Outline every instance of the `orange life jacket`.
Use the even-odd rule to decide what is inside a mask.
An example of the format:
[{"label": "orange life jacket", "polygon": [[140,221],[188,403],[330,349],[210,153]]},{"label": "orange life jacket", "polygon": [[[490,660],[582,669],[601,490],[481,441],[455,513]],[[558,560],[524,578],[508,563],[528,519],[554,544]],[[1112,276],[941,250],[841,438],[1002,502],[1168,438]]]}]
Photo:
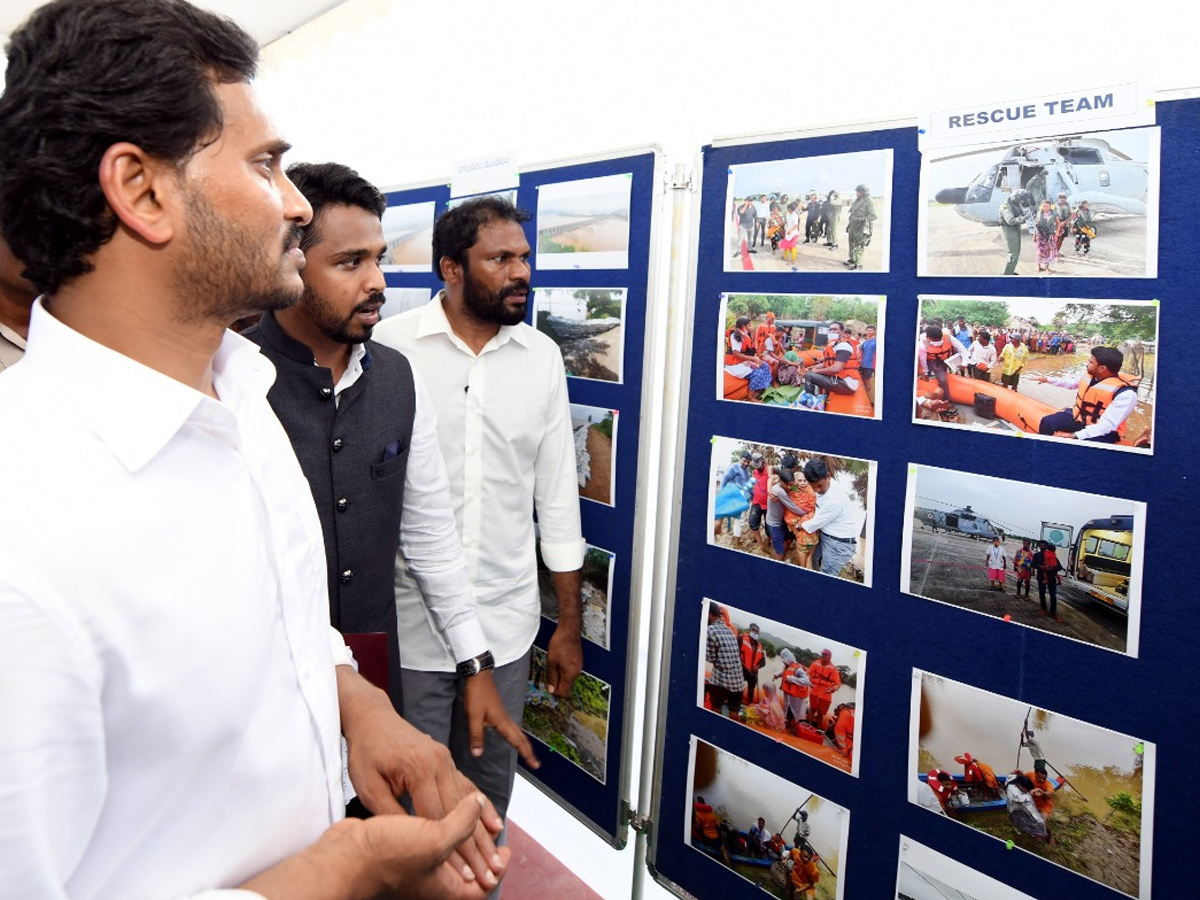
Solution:
[{"label": "orange life jacket", "polygon": [[802,666],[798,663],[786,665],[783,671],[781,686],[783,692],[788,695],[803,699],[808,697],[809,693],[809,687],[802,685],[793,683],[788,680],[789,676],[795,675],[798,671],[802,670]]},{"label": "orange life jacket", "polygon": [[767,339],[771,339],[774,345],[774,349],[771,352],[782,355],[782,349],[778,338],[775,332],[775,327],[773,323],[769,324],[765,323],[757,327],[755,334],[754,343],[757,354],[761,356],[764,351]]},{"label": "orange life jacket", "polygon": [[697,804],[694,804],[694,810],[698,823],[701,828],[703,836],[709,839],[716,839],[719,835],[719,823],[711,806],[707,804]]},{"label": "orange life jacket", "polygon": [[812,682],[813,691],[818,695],[831,696],[841,685],[840,673],[833,665],[822,665],[820,658],[812,663],[808,671],[809,677]]},{"label": "orange life jacket", "polygon": [[741,635],[741,661],[744,669],[751,672],[756,671],[765,661],[765,655],[760,644],[753,642],[748,632]]},{"label": "orange life jacket", "polygon": [[956,353],[953,343],[948,337],[944,336],[941,340],[935,342],[928,338],[925,338],[925,344],[927,363],[936,360],[944,362]]},{"label": "orange life jacket", "polygon": [[844,342],[850,345],[852,349],[851,358],[844,363],[843,367],[840,371],[839,376],[843,375],[859,368],[861,361],[861,349],[857,340],[842,335],[838,340],[827,344],[823,353],[823,364],[832,365],[837,361],[835,349],[837,345]]},{"label": "orange life jacket", "polygon": [[[755,356],[755,351],[753,340],[748,332],[735,328],[726,329],[725,345],[726,349],[725,365],[734,365],[743,361],[733,354],[739,353],[745,356]],[[732,344],[732,338],[735,333],[740,336],[740,349],[735,351]]]},{"label": "orange life jacket", "polygon": [[[1093,425],[1100,420],[1109,405],[1117,395],[1134,388],[1128,380],[1120,374],[1085,384],[1081,379],[1073,412],[1074,418],[1085,426]],[[1126,430],[1126,423],[1122,422],[1116,432],[1123,437]]]}]

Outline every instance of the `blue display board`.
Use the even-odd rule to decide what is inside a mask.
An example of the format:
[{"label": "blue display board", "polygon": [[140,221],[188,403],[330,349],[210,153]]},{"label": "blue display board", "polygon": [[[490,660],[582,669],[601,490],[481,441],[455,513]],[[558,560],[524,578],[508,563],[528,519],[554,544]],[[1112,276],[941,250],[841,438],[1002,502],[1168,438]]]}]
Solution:
[{"label": "blue display board", "polygon": [[[685,422],[669,642],[651,864],[657,878],[698,898],[758,896],[752,882],[770,880],[769,867],[744,866],[736,872],[691,839],[696,788],[747,771],[759,788],[731,825],[744,830],[753,820],[753,805],[768,809],[779,777],[795,786],[795,796],[848,811],[848,842],[825,839],[824,855],[837,857],[839,896],[867,900],[896,897],[898,835],[904,834],[1032,897],[1108,898],[1138,892],[1105,885],[1101,868],[1075,872],[923,809],[908,799],[915,773],[909,746],[915,732],[914,669],[1059,715],[1152,742],[1157,746],[1154,814],[1142,821],[1143,855],[1152,849],[1154,891],[1161,897],[1185,896],[1192,888],[1187,802],[1197,784],[1190,753],[1195,740],[1198,620],[1187,604],[1198,494],[1189,431],[1196,419],[1185,393],[1196,253],[1187,238],[1191,223],[1176,193],[1191,178],[1200,149],[1200,101],[1160,102],[1162,207],[1156,279],[1055,277],[1014,279],[999,277],[916,277],[921,158],[915,126],[705,148]],[[913,422],[918,295],[1158,300],[1159,310],[1153,455],[1081,447],[1066,441],[1023,440]],[[1136,654],[1118,652],[901,591],[907,484],[914,464],[1146,503],[1139,640]],[[713,458],[714,437],[874,461],[872,520],[868,535],[870,587],[713,544],[709,496],[719,470]],[[729,606],[743,619],[774,622],[860,650],[870,664],[856,699],[861,726],[856,776],[700,705],[698,680],[705,664],[704,598]],[[886,296],[885,370],[875,392],[881,419],[719,399],[723,296],[736,295]],[[891,152],[889,259],[886,272],[868,262],[861,271],[749,271],[737,266],[742,249],[730,220],[742,195],[758,187],[730,188],[750,164],[877,151]],[[1013,728],[1010,754],[992,761],[997,773],[1012,769],[1020,735]],[[718,750],[696,764],[692,749],[697,740]],[[792,840],[794,823],[766,822]],[[726,813],[739,807],[724,790]],[[1062,838],[1070,840],[1071,823],[1061,822]],[[843,231],[837,258],[847,258]],[[1106,235],[1101,222],[1095,251]]]},{"label": "blue display board", "polygon": [[[591,828],[617,846],[624,843],[626,831],[622,802],[627,785],[626,730],[629,706],[626,673],[631,631],[631,585],[638,549],[635,545],[642,396],[656,153],[644,152],[522,172],[515,202],[535,215],[524,227],[533,250],[531,283],[535,303],[546,304],[549,289],[560,289],[559,300],[578,289],[624,289],[619,361],[612,356],[584,371],[594,377],[569,377],[569,398],[581,426],[589,431],[586,408],[615,412],[615,439],[605,447],[593,447],[590,484],[608,481],[607,503],[581,498],[583,534],[589,545],[611,554],[611,589],[607,598],[607,649],[595,640],[584,640],[584,672],[608,686],[607,725],[602,739],[597,715],[566,723],[567,731],[533,733],[542,768],[525,774],[584,820]],[[388,194],[389,209],[432,202],[436,216],[445,211],[451,198],[448,185],[394,191]],[[431,271],[389,271],[386,277],[390,288],[427,289],[435,295],[442,285]],[[554,629],[554,622],[544,617],[534,647],[544,650]],[[531,697],[553,719],[560,708],[531,687]],[[623,223],[621,209],[611,209],[613,195],[625,196]],[[611,450],[611,465],[599,458],[599,450]],[[534,302],[527,320],[534,325]],[[594,229],[582,238],[580,229]],[[592,701],[599,686],[593,683]]]}]

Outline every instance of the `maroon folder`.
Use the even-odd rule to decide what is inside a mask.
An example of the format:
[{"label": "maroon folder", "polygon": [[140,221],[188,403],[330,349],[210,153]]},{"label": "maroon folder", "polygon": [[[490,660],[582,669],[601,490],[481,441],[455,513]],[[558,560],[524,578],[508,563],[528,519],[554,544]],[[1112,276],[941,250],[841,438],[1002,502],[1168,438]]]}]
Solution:
[{"label": "maroon folder", "polygon": [[358,664],[359,673],[371,683],[387,692],[389,688],[388,669],[388,635],[383,632],[373,632],[369,633],[343,633],[344,640],[352,652]]}]

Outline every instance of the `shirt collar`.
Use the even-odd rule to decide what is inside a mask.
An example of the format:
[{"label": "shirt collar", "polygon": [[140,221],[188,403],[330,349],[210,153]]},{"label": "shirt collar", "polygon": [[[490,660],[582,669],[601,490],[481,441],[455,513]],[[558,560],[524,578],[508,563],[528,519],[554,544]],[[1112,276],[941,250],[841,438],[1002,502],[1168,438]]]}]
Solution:
[{"label": "shirt collar", "polygon": [[[446,336],[454,346],[472,356],[476,356],[470,349],[453,331],[444,310],[445,290],[440,290],[430,303],[420,307],[415,336],[419,339],[441,334]],[[528,347],[530,342],[529,326],[523,323],[513,326],[500,326],[499,330],[482,349],[479,355],[498,349],[510,341],[517,343],[524,347]]]},{"label": "shirt collar", "polygon": [[137,472],[160,452],[191,418],[204,423],[229,418],[247,397],[264,397],[274,380],[274,367],[259,353],[256,345],[227,330],[213,360],[214,387],[222,401],[216,400],[87,337],[54,318],[44,307],[44,298],[39,298],[32,309],[29,344],[23,364],[32,366],[38,380],[49,386],[58,398],[74,407],[77,418],[91,430],[131,472]]},{"label": "shirt collar", "polygon": [[8,341],[16,347],[23,350],[26,349],[27,344],[26,339],[13,329],[0,322],[0,337]]}]

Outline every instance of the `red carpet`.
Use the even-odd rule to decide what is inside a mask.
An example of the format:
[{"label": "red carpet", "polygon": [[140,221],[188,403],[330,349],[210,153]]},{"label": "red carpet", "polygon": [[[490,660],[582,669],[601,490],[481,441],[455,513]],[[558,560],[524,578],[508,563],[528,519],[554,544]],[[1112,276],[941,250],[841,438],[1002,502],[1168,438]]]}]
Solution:
[{"label": "red carpet", "polygon": [[545,900],[550,897],[556,900],[602,900],[601,896],[591,889],[522,829],[510,818],[507,824],[507,842],[512,854],[510,868],[502,883],[502,900]]}]

